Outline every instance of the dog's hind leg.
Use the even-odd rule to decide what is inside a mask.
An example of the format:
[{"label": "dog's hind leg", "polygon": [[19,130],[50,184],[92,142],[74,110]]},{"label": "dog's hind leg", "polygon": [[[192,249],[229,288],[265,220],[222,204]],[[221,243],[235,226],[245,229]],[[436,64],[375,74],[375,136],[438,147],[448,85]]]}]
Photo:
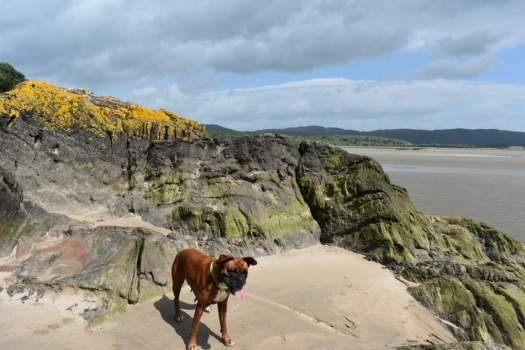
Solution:
[{"label": "dog's hind leg", "polygon": [[180,303],[180,298],[179,300],[181,289],[185,279],[184,274],[182,270],[182,266],[179,262],[177,258],[175,258],[172,268],[172,280],[173,284],[174,304],[175,313],[174,318],[177,322],[182,322],[184,318],[181,312]]},{"label": "dog's hind leg", "polygon": [[199,302],[198,302],[196,307],[194,316],[191,329],[190,332],[190,337],[187,345],[187,349],[190,350],[196,350],[197,348],[196,342],[197,338],[197,334],[200,322],[200,320],[204,311],[204,307],[203,303]]}]

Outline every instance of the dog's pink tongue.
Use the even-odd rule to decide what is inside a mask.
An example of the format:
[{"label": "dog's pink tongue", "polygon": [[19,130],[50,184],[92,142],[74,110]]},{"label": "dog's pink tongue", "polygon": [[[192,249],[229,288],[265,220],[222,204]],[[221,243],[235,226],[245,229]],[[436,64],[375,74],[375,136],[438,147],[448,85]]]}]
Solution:
[{"label": "dog's pink tongue", "polygon": [[243,289],[236,291],[234,295],[236,295],[234,296],[240,299],[243,299],[245,295],[245,290]]}]

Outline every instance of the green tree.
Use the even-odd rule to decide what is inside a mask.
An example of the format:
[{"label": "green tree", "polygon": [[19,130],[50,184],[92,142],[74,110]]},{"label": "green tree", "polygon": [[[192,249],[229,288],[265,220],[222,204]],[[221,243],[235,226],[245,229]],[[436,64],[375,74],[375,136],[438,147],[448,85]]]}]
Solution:
[{"label": "green tree", "polygon": [[25,76],[21,73],[15,70],[9,63],[5,62],[0,62],[0,93],[2,93],[10,90],[20,83],[26,80]]}]

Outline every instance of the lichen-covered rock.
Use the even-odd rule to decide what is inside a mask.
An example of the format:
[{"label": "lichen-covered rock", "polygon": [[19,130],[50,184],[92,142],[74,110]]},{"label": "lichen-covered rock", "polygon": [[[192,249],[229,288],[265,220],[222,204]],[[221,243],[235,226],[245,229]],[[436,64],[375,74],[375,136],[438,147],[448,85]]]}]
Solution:
[{"label": "lichen-covered rock", "polygon": [[458,327],[452,329],[458,339],[475,340],[505,344],[517,349],[525,348],[525,333],[523,329],[525,322],[525,273],[523,262],[525,255],[524,245],[508,236],[481,223],[469,219],[453,217],[449,218],[432,218],[433,226],[447,244],[433,248],[435,259],[409,264],[398,265],[394,269],[398,274],[411,281],[419,282],[420,286],[408,288],[410,292],[421,302],[443,318],[449,320]]},{"label": "lichen-covered rock", "polygon": [[195,237],[206,238],[221,237],[233,241],[278,241],[292,235],[305,237],[299,246],[311,244],[318,240],[319,228],[302,196],[297,186],[295,171],[299,157],[296,144],[286,138],[272,137],[252,137],[218,141],[210,139],[195,140],[191,142],[156,143],[149,149],[144,181],[141,194],[144,199],[143,207],[135,206],[136,212],[161,226],[169,227],[174,231],[186,233],[191,232]]},{"label": "lichen-covered rock", "polygon": [[371,258],[385,264],[418,260],[420,253],[427,257],[430,244],[435,238],[427,219],[415,210],[404,189],[391,184],[389,179],[377,162],[368,157],[350,154],[338,148],[315,142],[303,142],[300,148],[301,156],[298,169],[298,182],[302,193],[314,216],[322,230],[321,240],[325,243],[334,244],[368,254]]},{"label": "lichen-covered rock", "polygon": [[[28,199],[52,212],[70,216],[86,213],[95,218],[114,217],[129,214],[139,214],[148,222],[192,236],[200,241],[221,237],[233,242],[243,241],[273,246],[300,247],[317,242],[320,230],[298,188],[295,173],[299,156],[296,144],[286,138],[260,137],[218,141],[210,139],[178,140],[150,143],[140,138],[132,138],[125,132],[115,137],[82,133],[82,129],[67,133],[55,129],[43,131],[40,124],[29,118],[22,117],[13,119],[0,118],[0,131],[4,137],[0,141],[5,147],[5,152],[0,159],[0,166],[4,166],[15,175],[28,194]],[[109,143],[110,147],[101,147],[100,143]],[[264,253],[268,248],[263,248],[258,254]]]},{"label": "lichen-covered rock", "polygon": [[427,217],[416,211],[404,190],[391,184],[378,163],[369,158],[350,154],[331,146],[313,142],[305,142],[300,146],[301,156],[298,172],[298,182],[304,197],[322,230],[321,240],[364,253],[372,259],[387,265],[397,274],[407,280],[419,283],[417,287],[408,288],[414,297],[442,317],[456,326],[450,328],[459,340],[475,340],[505,344],[517,349],[525,349],[525,260],[525,245],[502,233],[474,220],[455,217]]},{"label": "lichen-covered rock", "polygon": [[8,123],[12,123],[18,118],[30,116],[47,130],[56,129],[70,133],[74,131],[85,131],[99,138],[109,137],[109,141],[105,146],[110,147],[111,141],[124,132],[129,137],[138,137],[150,140],[165,140],[175,138],[190,138],[204,136],[205,132],[204,126],[165,110],[153,111],[131,102],[124,102],[109,96],[98,96],[85,89],[69,89],[61,88],[45,82],[37,81],[27,81],[18,85],[12,90],[0,95],[0,117],[9,119]]}]

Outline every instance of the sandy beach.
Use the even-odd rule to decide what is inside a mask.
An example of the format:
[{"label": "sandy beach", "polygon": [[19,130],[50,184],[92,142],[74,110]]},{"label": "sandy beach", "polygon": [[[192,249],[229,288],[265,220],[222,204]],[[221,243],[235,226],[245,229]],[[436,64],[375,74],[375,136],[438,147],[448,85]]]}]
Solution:
[{"label": "sandy beach", "polygon": [[[380,265],[366,260],[362,256],[339,248],[318,245],[312,247],[258,259],[259,264],[250,268],[246,297],[241,300],[231,297],[229,301],[228,324],[236,349],[382,349],[411,344],[454,342],[454,338],[439,319],[416,302],[406,291],[406,285],[395,278],[391,272]],[[84,320],[78,315],[91,303],[77,290],[48,292],[41,299],[34,295],[22,302],[23,293],[10,297],[5,288],[0,294],[0,348],[7,349],[51,348],[58,349],[184,349],[193,315],[194,298],[189,288],[184,287],[181,297],[185,320],[181,325],[173,321],[173,305],[171,293],[138,305],[129,306],[126,313],[116,316],[96,329],[87,329]],[[220,330],[216,307],[214,305],[210,314],[204,314],[199,331],[198,346],[203,349],[221,349]]]}]

